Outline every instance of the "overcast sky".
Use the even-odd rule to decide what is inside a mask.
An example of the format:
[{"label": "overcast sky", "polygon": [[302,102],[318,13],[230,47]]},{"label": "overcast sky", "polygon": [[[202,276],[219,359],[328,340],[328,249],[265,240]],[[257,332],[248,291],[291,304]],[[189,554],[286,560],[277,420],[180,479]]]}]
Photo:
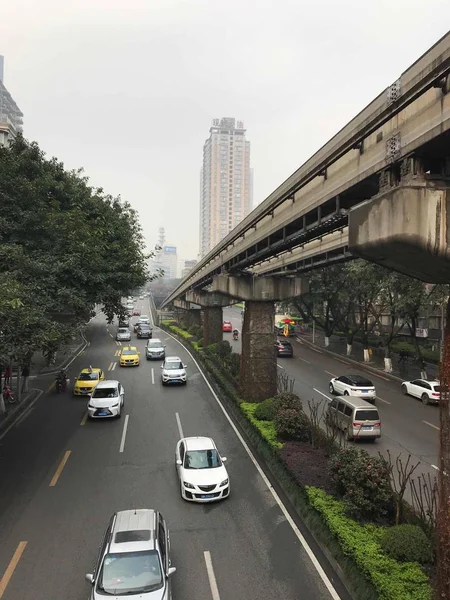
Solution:
[{"label": "overcast sky", "polygon": [[251,144],[251,162],[254,169],[254,202],[260,202],[358,112],[391,83],[446,32],[450,23],[450,0],[187,0],[78,0],[70,6],[68,0],[1,0],[0,51],[5,57],[5,84],[24,113],[24,136],[37,141],[49,155],[58,157],[69,169],[83,166],[93,185],[102,187],[109,193],[122,196],[138,210],[149,247],[155,245],[160,224],[166,228],[167,243],[177,245],[181,259],[197,258],[198,246],[199,177],[203,143],[208,136],[211,118],[232,117],[244,121]]}]

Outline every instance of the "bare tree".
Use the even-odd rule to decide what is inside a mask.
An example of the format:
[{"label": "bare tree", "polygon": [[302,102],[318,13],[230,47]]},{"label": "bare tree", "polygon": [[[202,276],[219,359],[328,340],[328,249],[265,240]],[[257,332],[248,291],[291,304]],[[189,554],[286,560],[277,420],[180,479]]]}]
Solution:
[{"label": "bare tree", "polygon": [[293,393],[295,381],[295,379],[290,378],[288,374],[284,369],[280,369],[277,373],[277,392],[280,393],[288,392]]},{"label": "bare tree", "polygon": [[413,478],[410,482],[410,487],[412,499],[412,506],[415,512],[420,519],[429,526],[430,530],[434,533],[436,525],[438,495],[437,482],[436,477],[432,477],[428,472],[426,476],[422,473],[417,479]]},{"label": "bare tree", "polygon": [[314,448],[318,448],[323,445],[324,433],[321,427],[322,422],[324,417],[323,404],[323,400],[317,401],[313,399],[307,402],[309,410],[309,419],[311,424],[310,435],[310,443]]},{"label": "bare tree", "polygon": [[401,458],[401,454],[397,456],[394,463],[389,450],[387,450],[388,459],[390,471],[390,481],[396,508],[395,525],[400,524],[403,514],[403,499],[409,482],[410,482],[412,475],[421,462],[410,464],[411,458],[411,454],[409,454],[405,464]]}]

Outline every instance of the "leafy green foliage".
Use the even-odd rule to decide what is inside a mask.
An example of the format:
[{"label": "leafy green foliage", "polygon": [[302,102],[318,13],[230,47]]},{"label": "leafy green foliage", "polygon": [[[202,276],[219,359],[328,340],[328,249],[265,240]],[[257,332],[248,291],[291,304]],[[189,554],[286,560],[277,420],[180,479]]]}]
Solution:
[{"label": "leafy green foliage", "polygon": [[56,348],[81,325],[90,318],[94,305],[102,304],[109,321],[116,315],[123,316],[124,310],[120,300],[133,289],[142,286],[148,278],[147,257],[143,252],[144,243],[136,212],[126,203],[89,186],[81,171],[68,171],[55,159],[47,159],[36,143],[29,143],[19,136],[9,148],[0,148],[0,204],[2,208],[0,219],[0,295],[6,294],[0,304],[0,344],[3,361],[11,356],[23,361],[37,350],[47,347]]},{"label": "leafy green foliage", "polygon": [[274,425],[272,421],[261,421],[255,417],[255,412],[259,404],[241,402],[240,407],[242,411],[253,425],[272,448],[278,450],[284,445],[278,441],[277,434]]},{"label": "leafy green foliage", "polygon": [[379,594],[380,600],[432,600],[432,590],[427,577],[418,564],[413,562],[401,563],[386,555],[381,548],[379,541],[381,533],[381,528],[371,525],[362,525],[346,516],[346,507],[344,502],[337,500],[319,488],[307,487],[306,491],[310,503],[321,515],[330,530],[338,540],[344,554],[352,558],[361,571],[373,585]]},{"label": "leafy green foliage", "polygon": [[302,411],[303,410],[301,401],[298,395],[290,392],[283,392],[276,395],[274,399],[274,407],[276,412],[283,410],[290,409],[298,411]]},{"label": "leafy green foliage", "polygon": [[425,533],[418,525],[402,524],[384,529],[380,538],[380,544],[385,553],[389,556],[401,562],[416,562],[424,565],[433,562],[433,554],[430,542]]},{"label": "leafy green foliage", "polygon": [[256,404],[256,409],[254,415],[258,420],[265,421],[272,421],[275,417],[276,412],[274,404],[274,398],[269,398],[260,403]]},{"label": "leafy green foliage", "polygon": [[329,464],[329,475],[336,486],[337,492],[345,501],[348,506],[359,516],[367,517],[375,520],[386,513],[388,503],[391,499],[392,495],[389,476],[390,470],[388,462],[382,457],[371,456],[364,450],[353,447],[339,449],[331,458]]},{"label": "leafy green foliage", "polygon": [[305,412],[292,409],[284,409],[282,410],[277,410],[274,420],[275,429],[280,439],[287,440],[308,441],[310,437],[310,424]]},{"label": "leafy green foliage", "polygon": [[191,340],[193,337],[189,332],[182,328],[177,326],[169,325],[168,327],[170,331],[174,333],[175,334],[179,335],[183,338],[187,340]]}]

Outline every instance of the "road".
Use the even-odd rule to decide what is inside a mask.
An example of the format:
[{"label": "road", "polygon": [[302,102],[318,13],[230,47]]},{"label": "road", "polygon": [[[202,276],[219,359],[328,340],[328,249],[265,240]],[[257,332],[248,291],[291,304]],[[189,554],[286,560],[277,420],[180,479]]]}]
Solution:
[{"label": "road", "polygon": [[[125,409],[121,419],[89,422],[85,418],[87,401],[69,393],[58,395],[50,389],[51,380],[40,381],[44,393],[19,422],[0,438],[0,597],[4,600],[79,600],[89,598],[90,587],[84,579],[85,573],[91,572],[106,525],[113,511],[135,507],[160,509],[167,521],[171,532],[172,564],[178,568],[173,578],[173,600],[258,600],[269,598],[318,600],[348,598],[334,572],[314,545],[308,546],[283,504],[248,452],[190,356],[177,341],[156,329],[154,334],[164,338],[167,355],[178,355],[188,366],[188,385],[180,388],[163,388],[160,383],[160,362],[147,362],[144,357],[145,340],[136,340],[143,360],[138,368],[119,369],[117,355],[119,348],[113,337],[115,331],[100,314],[90,322],[87,333],[90,345],[69,369],[71,380],[85,366],[100,367],[108,371],[107,377],[120,379],[125,389]],[[175,445],[180,435],[180,426],[185,435],[205,435],[213,437],[223,455],[227,456],[231,487],[231,497],[220,503],[205,505],[187,503],[181,499],[174,466]],[[139,302],[144,312],[149,313],[147,300]],[[207,568],[207,556],[211,557],[212,570]]]},{"label": "road", "polygon": [[[419,400],[402,394],[400,390],[400,384],[381,374],[372,374],[361,367],[346,364],[345,360],[328,354],[305,343],[298,342],[290,338],[294,348],[294,358],[278,358],[278,367],[285,370],[294,381],[294,390],[303,401],[305,408],[308,400],[323,401],[323,407],[330,401],[331,397],[328,391],[329,382],[332,377],[342,375],[348,372],[359,373],[367,376],[375,383],[377,394],[377,402],[382,424],[382,437],[374,444],[367,442],[356,442],[373,454],[380,452],[386,455],[388,450],[393,458],[401,454],[405,460],[410,453],[414,463],[421,462],[414,474],[429,473],[434,477],[437,473],[439,417],[438,408],[434,405],[425,406]],[[234,327],[242,330],[241,309],[227,307],[224,311],[224,318],[232,321]],[[224,334],[236,351],[240,351],[240,341],[234,342],[230,334]]]}]

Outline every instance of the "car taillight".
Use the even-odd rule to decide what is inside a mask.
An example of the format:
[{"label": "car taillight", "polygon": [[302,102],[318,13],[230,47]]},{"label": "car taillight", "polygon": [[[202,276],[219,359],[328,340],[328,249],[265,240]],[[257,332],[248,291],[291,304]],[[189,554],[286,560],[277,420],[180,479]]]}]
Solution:
[{"label": "car taillight", "polygon": [[436,397],[439,397],[440,395],[440,393],[438,392],[433,392],[432,395]]},{"label": "car taillight", "polygon": [[374,427],[381,427],[381,423],[379,422],[377,423],[376,424],[375,422]]},{"label": "car taillight", "polygon": [[356,422],[354,422],[353,425],[353,427],[358,427],[362,426],[362,423]]}]

